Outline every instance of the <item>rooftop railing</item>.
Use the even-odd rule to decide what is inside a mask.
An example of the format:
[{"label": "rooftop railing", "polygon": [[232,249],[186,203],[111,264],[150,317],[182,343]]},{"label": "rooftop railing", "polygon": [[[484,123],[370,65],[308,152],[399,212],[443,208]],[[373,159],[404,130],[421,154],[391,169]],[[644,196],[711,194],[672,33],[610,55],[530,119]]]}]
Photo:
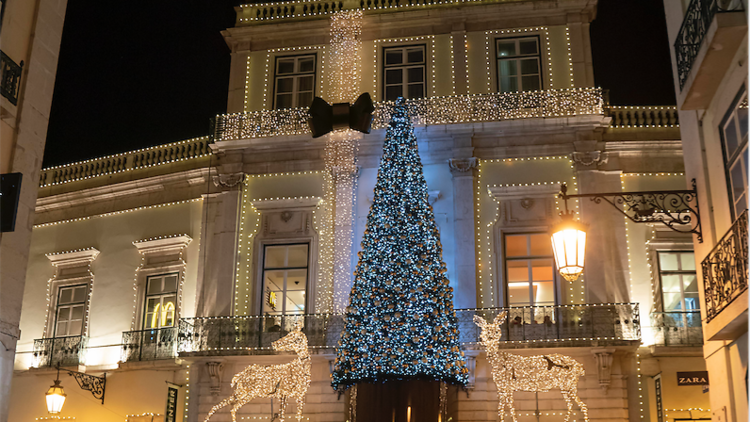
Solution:
[{"label": "rooftop railing", "polygon": [[[473,321],[474,316],[479,315],[490,321],[502,311],[508,312],[501,340],[508,348],[519,347],[586,346],[594,343],[616,345],[640,341],[641,331],[637,304],[627,303],[595,304],[472,309],[456,309],[461,345],[467,349],[478,348],[480,330]],[[310,349],[333,352],[338,343],[344,324],[343,315],[317,314],[309,315],[222,317],[207,317],[185,318],[181,329],[178,352],[182,355],[232,355],[273,353],[271,344],[291,331],[298,321],[302,321]]]},{"label": "rooftop railing", "polygon": [[741,0],[692,0],[688,6],[683,22],[674,44],[678,77],[680,89],[683,89],[695,60],[700,50],[701,46],[716,13],[740,11],[745,10]]},{"label": "rooftop railing", "polygon": [[611,106],[606,109],[606,114],[612,118],[611,126],[616,128],[671,127],[679,127],[679,115],[675,106]]},{"label": "rooftop railing", "polygon": [[706,313],[707,322],[709,322],[728,306],[748,288],[748,233],[747,229],[748,211],[746,210],[734,223],[729,230],[706,257],[702,263],[703,282],[705,291]]},{"label": "rooftop railing", "polygon": [[661,346],[702,346],[703,342],[702,325],[700,311],[655,312],[651,314],[651,323],[655,333],[655,344]]},{"label": "rooftop railing", "polygon": [[84,355],[88,341],[87,336],[74,336],[51,338],[36,339],[34,343],[33,362],[32,366],[37,368],[63,366],[76,366],[84,363]]},{"label": "rooftop railing", "polygon": [[208,136],[200,137],[119,154],[63,165],[41,169],[39,187],[44,187],[72,182],[96,177],[163,165],[202,157],[210,155],[209,142]]},{"label": "rooftop railing", "polygon": [[[575,88],[520,92],[445,96],[407,100],[406,103],[415,125],[437,125],[467,123],[476,123],[533,118],[549,118],[591,115],[600,115],[604,114],[605,100],[603,90],[599,88]],[[309,114],[307,106],[302,108],[273,110],[221,115],[217,116],[214,137],[215,141],[226,141],[292,135],[310,134],[308,123]],[[375,103],[372,128],[379,129],[387,127],[396,103],[387,101]]]}]

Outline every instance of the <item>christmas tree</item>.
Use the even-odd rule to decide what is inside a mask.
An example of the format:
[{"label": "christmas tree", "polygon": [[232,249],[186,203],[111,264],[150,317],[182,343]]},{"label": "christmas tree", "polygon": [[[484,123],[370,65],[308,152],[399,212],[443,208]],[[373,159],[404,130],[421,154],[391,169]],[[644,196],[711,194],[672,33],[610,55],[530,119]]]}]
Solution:
[{"label": "christmas tree", "polygon": [[453,296],[442,257],[442,248],[432,209],[428,201],[428,192],[417,148],[417,142],[404,100],[398,99],[386,136],[373,199],[364,234],[349,305],[346,310],[345,327],[338,348],[332,384],[339,392],[359,382],[418,379],[466,385],[468,372],[460,349],[456,315],[453,306]]}]

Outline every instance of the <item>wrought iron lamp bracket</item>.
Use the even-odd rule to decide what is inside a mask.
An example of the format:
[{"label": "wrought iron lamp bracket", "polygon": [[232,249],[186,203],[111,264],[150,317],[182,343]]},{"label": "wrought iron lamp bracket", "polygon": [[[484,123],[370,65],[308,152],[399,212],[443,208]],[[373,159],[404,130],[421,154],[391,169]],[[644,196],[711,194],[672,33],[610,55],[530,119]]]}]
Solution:
[{"label": "wrought iron lamp bracket", "polygon": [[580,194],[567,194],[567,184],[561,184],[561,191],[558,197],[564,200],[566,209],[568,199],[579,198],[588,198],[595,203],[599,204],[603,201],[611,205],[627,218],[636,223],[661,223],[675,232],[695,234],[699,243],[703,242],[695,179],[692,179],[692,190],[650,191]]},{"label": "wrought iron lamp bracket", "polygon": [[106,373],[101,377],[99,377],[83,373],[69,370],[62,368],[61,369],[58,363],[57,370],[58,368],[58,380],[59,378],[59,371],[62,370],[66,372],[71,376],[74,377],[80,388],[91,392],[94,398],[102,400],[101,401],[103,405],[106,386]]}]

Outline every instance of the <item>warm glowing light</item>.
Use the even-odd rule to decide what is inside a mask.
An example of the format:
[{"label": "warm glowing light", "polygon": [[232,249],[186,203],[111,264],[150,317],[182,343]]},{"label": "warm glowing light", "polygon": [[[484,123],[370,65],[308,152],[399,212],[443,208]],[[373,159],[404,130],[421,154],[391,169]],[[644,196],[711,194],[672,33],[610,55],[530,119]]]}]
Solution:
[{"label": "warm glowing light", "polygon": [[50,414],[57,414],[61,412],[64,403],[66,398],[63,388],[60,384],[59,378],[54,383],[50,388],[46,394],[47,409]]},{"label": "warm glowing light", "polygon": [[570,282],[574,281],[580,276],[583,271],[584,267],[586,236],[585,226],[582,224],[573,220],[573,214],[562,214],[562,222],[556,226],[553,230],[551,239],[556,263],[558,270],[563,277]]},{"label": "warm glowing light", "polygon": [[[160,304],[156,304],[152,317],[151,324],[151,328],[155,328],[166,327],[172,326],[174,315],[175,307],[172,302],[167,302],[165,305],[160,307]],[[159,324],[159,316],[161,313],[161,324]]]},{"label": "warm glowing light", "polygon": [[582,364],[571,357],[558,354],[551,354],[531,356],[522,356],[501,351],[499,343],[502,335],[502,327],[508,312],[502,311],[491,324],[479,315],[474,315],[474,322],[481,328],[480,342],[484,346],[487,358],[492,368],[492,375],[497,387],[499,397],[498,412],[500,420],[504,420],[505,406],[509,408],[513,422],[517,422],[513,399],[513,393],[517,391],[538,392],[547,392],[552,389],[560,389],[562,395],[566,402],[568,410],[564,421],[569,422],[572,412],[573,401],[577,404],[583,413],[585,422],[588,422],[587,405],[578,397],[577,390],[579,378],[586,375]]},{"label": "warm glowing light", "polygon": [[277,398],[280,403],[279,413],[281,422],[285,420],[285,411],[289,400],[293,399],[296,403],[296,420],[301,421],[307,391],[311,382],[311,359],[308,349],[308,343],[306,335],[302,331],[302,318],[296,322],[294,330],[280,339],[272,343],[273,351],[291,351],[297,353],[297,358],[291,362],[277,365],[250,365],[232,378],[231,385],[234,391],[230,396],[213,407],[209,412],[205,420],[207,422],[220,409],[231,404],[230,412],[233,422],[237,420],[236,413],[243,406],[255,398]]}]

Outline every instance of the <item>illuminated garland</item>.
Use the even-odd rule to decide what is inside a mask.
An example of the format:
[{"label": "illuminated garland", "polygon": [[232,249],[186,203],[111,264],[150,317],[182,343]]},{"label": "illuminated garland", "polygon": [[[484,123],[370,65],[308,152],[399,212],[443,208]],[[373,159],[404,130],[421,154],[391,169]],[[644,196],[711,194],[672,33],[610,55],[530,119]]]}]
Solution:
[{"label": "illuminated garland", "polygon": [[311,382],[311,360],[308,349],[307,337],[302,331],[302,319],[298,319],[294,330],[280,339],[272,343],[273,351],[291,351],[297,353],[297,359],[285,364],[273,365],[250,365],[232,378],[231,385],[234,390],[230,396],[213,407],[206,416],[206,422],[220,409],[228,405],[232,406],[230,411],[233,422],[237,421],[236,414],[239,409],[255,398],[277,398],[280,403],[280,422],[285,421],[285,411],[289,399],[294,399],[296,403],[296,417],[299,422],[302,418],[306,394]]},{"label": "illuminated garland", "polygon": [[505,320],[508,312],[502,311],[491,324],[479,315],[474,315],[474,321],[481,329],[480,337],[492,369],[492,375],[497,387],[499,399],[498,408],[498,414],[501,420],[504,418],[505,408],[508,407],[513,421],[517,422],[516,413],[512,394],[516,391],[539,392],[546,392],[552,389],[560,389],[568,407],[568,411],[565,417],[565,422],[569,422],[574,401],[584,414],[584,420],[588,422],[587,406],[578,396],[577,391],[579,378],[585,374],[583,365],[571,357],[558,354],[523,356],[502,352],[499,345],[502,334],[501,326]]},{"label": "illuminated garland", "polygon": [[[601,88],[573,88],[505,93],[497,93],[442,96],[406,100],[406,105],[415,125],[435,125],[480,122],[487,122],[531,118],[567,117],[586,115],[603,115],[604,111],[603,94]],[[239,113],[221,115],[217,117],[217,127],[222,128],[217,134],[217,141],[224,141],[306,134],[310,133],[308,124],[309,114],[307,107]],[[375,102],[376,109],[373,115],[372,129],[387,128],[395,106],[393,101]]]},{"label": "illuminated garland", "polygon": [[361,382],[395,379],[426,379],[464,385],[468,382],[468,372],[459,344],[456,315],[453,306],[453,293],[445,274],[447,270],[442,259],[442,248],[432,209],[429,204],[427,187],[417,149],[417,141],[405,106],[400,101],[396,107],[392,123],[387,132],[376,184],[350,298],[351,305],[346,309],[345,328],[339,343],[332,379],[332,386],[340,391]]}]

